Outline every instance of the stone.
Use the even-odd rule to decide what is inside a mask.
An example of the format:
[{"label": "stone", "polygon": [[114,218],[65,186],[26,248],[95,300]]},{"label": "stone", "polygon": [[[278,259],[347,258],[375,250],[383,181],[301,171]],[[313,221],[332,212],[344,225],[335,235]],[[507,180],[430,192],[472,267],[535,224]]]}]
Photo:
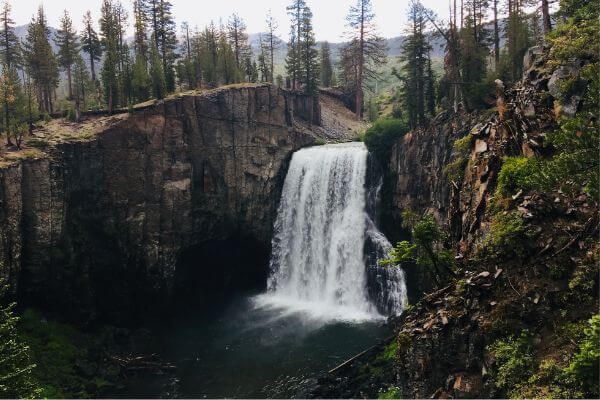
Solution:
[{"label": "stone", "polygon": [[479,154],[482,153],[486,152],[488,150],[488,146],[486,142],[482,140],[478,139],[477,139],[475,143],[475,153]]},{"label": "stone", "polygon": [[[174,291],[181,253],[197,245],[241,235],[269,251],[272,229],[288,162],[293,152],[314,142],[323,132],[320,127],[310,125],[295,108],[297,101],[294,94],[269,85],[248,85],[181,96],[111,119],[104,129],[88,140],[67,142],[46,148],[47,156],[0,166],[0,209],[0,239],[0,256],[0,278],[7,278],[12,291],[59,309],[81,311],[85,317],[107,313],[113,316],[135,311],[122,306],[152,299],[159,305]],[[107,285],[102,276],[120,276],[119,283]],[[204,260],[198,260],[196,268],[211,268]]]}]

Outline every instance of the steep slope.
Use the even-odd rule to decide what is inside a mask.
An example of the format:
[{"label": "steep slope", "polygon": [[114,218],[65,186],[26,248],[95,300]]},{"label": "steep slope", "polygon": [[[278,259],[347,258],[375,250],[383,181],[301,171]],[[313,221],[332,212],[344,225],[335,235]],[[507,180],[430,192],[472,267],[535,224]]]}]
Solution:
[{"label": "steep slope", "polygon": [[[392,237],[401,221],[400,212],[405,209],[432,214],[445,227],[457,261],[456,277],[440,288],[434,286],[425,271],[407,265],[408,285],[416,301],[395,324],[397,333],[389,345],[376,348],[368,355],[323,378],[312,395],[328,397],[440,398],[521,397],[586,397],[598,392],[597,381],[588,382],[577,373],[598,377],[597,361],[586,361],[585,368],[576,363],[597,351],[598,320],[587,320],[598,311],[598,200],[584,188],[586,182],[572,182],[573,191],[567,192],[554,188],[543,191],[519,188],[521,174],[510,170],[511,163],[551,154],[555,150],[546,144],[548,133],[558,129],[557,120],[563,116],[573,116],[585,91],[586,80],[582,76],[584,62],[574,62],[565,68],[547,63],[547,52],[533,47],[526,56],[523,81],[508,90],[498,81],[498,108],[492,113],[451,116],[443,114],[434,119],[428,128],[412,132],[396,142],[388,173],[387,202],[392,218],[386,226]],[[570,79],[573,89],[566,96],[555,89]],[[591,341],[586,354],[582,349],[586,340]]]}]

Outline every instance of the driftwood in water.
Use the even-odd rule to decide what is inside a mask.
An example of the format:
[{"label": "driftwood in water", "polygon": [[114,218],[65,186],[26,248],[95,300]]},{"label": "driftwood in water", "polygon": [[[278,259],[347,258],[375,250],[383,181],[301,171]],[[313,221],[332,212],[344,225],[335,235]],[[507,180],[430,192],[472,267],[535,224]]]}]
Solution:
[{"label": "driftwood in water", "polygon": [[372,346],[348,359],[334,368],[328,371],[329,374],[333,373],[338,370],[348,365],[354,361],[360,358],[371,351],[395,338],[395,335],[392,335],[381,342]]}]

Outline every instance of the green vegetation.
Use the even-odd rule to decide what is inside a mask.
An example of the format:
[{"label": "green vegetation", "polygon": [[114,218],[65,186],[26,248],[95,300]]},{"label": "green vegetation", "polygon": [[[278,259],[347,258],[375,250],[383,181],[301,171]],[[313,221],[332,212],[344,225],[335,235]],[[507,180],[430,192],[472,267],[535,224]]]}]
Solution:
[{"label": "green vegetation", "polygon": [[496,359],[497,367],[493,377],[495,386],[510,393],[520,383],[526,381],[534,367],[534,362],[533,351],[531,343],[531,336],[528,331],[524,330],[517,336],[511,336],[506,339],[499,339],[487,348]]},{"label": "green vegetation", "polygon": [[398,242],[391,251],[388,259],[380,260],[381,265],[399,264],[409,261],[414,261],[419,266],[427,269],[432,275],[437,284],[440,285],[446,275],[454,276],[453,268],[454,266],[454,258],[449,250],[443,248],[444,237],[444,233],[431,215],[425,215],[420,217],[410,211],[404,211],[402,215],[404,227],[411,229],[411,234],[412,242],[404,241]]},{"label": "green vegetation", "polygon": [[389,388],[385,391],[379,393],[378,398],[381,399],[400,399],[401,397],[401,393],[399,388],[394,386]]},{"label": "green vegetation", "polygon": [[534,358],[532,338],[528,330],[523,330],[520,335],[496,340],[488,349],[496,361],[496,366],[492,374],[494,385],[512,398],[599,398],[599,385],[598,378],[600,371],[600,315],[596,314],[586,324],[566,324],[555,331],[558,339],[570,344],[576,340],[578,349],[565,366],[561,366],[562,361],[551,358],[545,358],[538,362]]},{"label": "green vegetation", "polygon": [[578,384],[583,391],[585,395],[591,398],[597,398],[600,394],[598,377],[600,373],[600,314],[596,314],[588,321],[588,325],[584,330],[584,337],[579,346],[579,350],[573,357],[572,361],[566,369],[566,372],[574,378],[574,382]]},{"label": "green vegetation", "polygon": [[372,126],[368,128],[364,134],[364,141],[370,151],[375,154],[382,165],[387,165],[391,156],[391,153],[394,142],[405,134],[410,129],[402,120],[390,118],[383,118],[374,122]]},{"label": "green vegetation", "polygon": [[31,349],[21,335],[18,328],[19,322],[19,318],[14,313],[15,303],[11,303],[6,306],[0,306],[0,397],[5,398],[37,398],[44,395],[40,388],[35,371],[37,366],[33,361]]},{"label": "green vegetation", "polygon": [[516,211],[510,212],[503,212],[496,215],[493,218],[490,232],[483,246],[493,255],[500,258],[505,258],[516,257],[520,258],[525,256],[527,248],[530,233],[520,213]]},{"label": "green vegetation", "polygon": [[516,194],[520,190],[529,190],[534,184],[532,181],[533,172],[537,164],[536,160],[532,158],[522,157],[504,157],[502,167],[499,173],[496,191],[496,195],[503,197]]},{"label": "green vegetation", "polygon": [[42,387],[41,397],[50,398],[84,398],[95,397],[118,378],[119,370],[114,366],[103,365],[100,371],[99,360],[91,361],[88,353],[95,344],[96,339],[84,334],[70,326],[59,322],[48,320],[33,310],[26,310],[21,319],[19,328],[24,338],[31,347],[31,354],[37,365],[33,374]]}]

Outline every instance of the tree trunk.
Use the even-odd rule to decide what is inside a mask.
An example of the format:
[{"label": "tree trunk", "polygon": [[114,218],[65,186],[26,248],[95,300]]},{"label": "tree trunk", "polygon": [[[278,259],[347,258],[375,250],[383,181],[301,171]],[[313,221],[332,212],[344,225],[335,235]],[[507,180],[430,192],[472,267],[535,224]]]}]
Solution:
[{"label": "tree trunk", "polygon": [[548,0],[542,0],[541,3],[542,12],[543,20],[543,26],[544,32],[545,34],[549,33],[552,29],[551,21],[550,17]]},{"label": "tree trunk", "polygon": [[360,29],[359,48],[359,52],[357,80],[356,95],[356,119],[360,121],[363,116],[362,104],[363,100],[363,94],[362,90],[364,61],[364,23],[365,19],[364,12],[364,5],[361,1],[361,14]]},{"label": "tree trunk", "polygon": [[69,65],[67,68],[67,72],[68,88],[69,101],[70,100],[73,98],[72,85],[71,67]]},{"label": "tree trunk", "polygon": [[495,69],[498,70],[500,53],[499,44],[500,40],[499,39],[498,14],[498,8],[497,10],[498,0],[493,0],[494,25],[494,53],[495,65]]},{"label": "tree trunk", "polygon": [[90,65],[91,69],[92,81],[94,82],[96,81],[95,64],[94,66],[93,52],[90,52]]}]

